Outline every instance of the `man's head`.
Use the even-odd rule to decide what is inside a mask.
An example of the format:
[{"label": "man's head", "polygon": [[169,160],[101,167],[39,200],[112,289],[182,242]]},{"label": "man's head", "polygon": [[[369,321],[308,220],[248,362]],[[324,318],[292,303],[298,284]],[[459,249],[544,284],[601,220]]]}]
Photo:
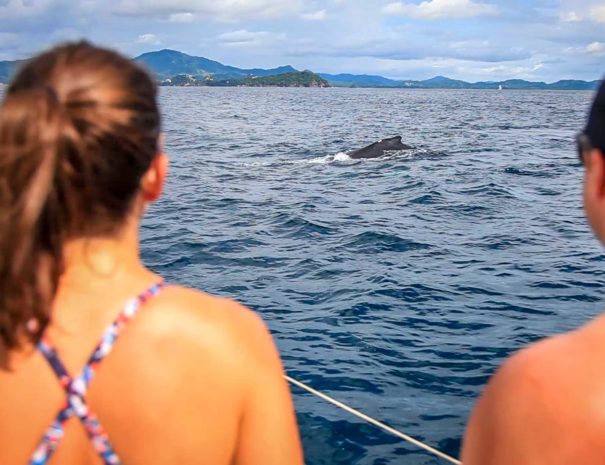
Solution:
[{"label": "man's head", "polygon": [[601,242],[605,243],[605,79],[601,84],[593,103],[587,124],[583,132],[578,138],[580,157],[585,167],[584,190],[584,206],[588,220],[593,230]]}]

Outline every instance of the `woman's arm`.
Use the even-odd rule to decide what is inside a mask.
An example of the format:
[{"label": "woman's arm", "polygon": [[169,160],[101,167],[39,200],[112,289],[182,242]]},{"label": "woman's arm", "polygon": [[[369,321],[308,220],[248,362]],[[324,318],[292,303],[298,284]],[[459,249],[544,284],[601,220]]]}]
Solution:
[{"label": "woman's arm", "polygon": [[245,345],[246,355],[244,405],[241,419],[234,465],[303,465],[303,457],[293,404],[278,352],[266,327],[259,317],[248,311],[246,317],[246,332]]}]

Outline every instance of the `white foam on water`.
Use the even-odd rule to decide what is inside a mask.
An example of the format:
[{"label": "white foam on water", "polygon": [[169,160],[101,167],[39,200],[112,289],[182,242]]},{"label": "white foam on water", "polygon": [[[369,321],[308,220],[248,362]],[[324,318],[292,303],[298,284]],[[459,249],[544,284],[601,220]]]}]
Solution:
[{"label": "white foam on water", "polygon": [[328,155],[321,157],[314,158],[309,160],[305,161],[305,163],[312,164],[330,164],[336,162],[347,162],[352,160],[347,153],[343,152],[339,152],[333,155]]},{"label": "white foam on water", "polygon": [[326,155],[326,156],[309,159],[297,159],[265,160],[261,162],[244,162],[240,163],[241,166],[252,167],[263,167],[281,165],[295,165],[318,164],[322,165],[325,164],[329,164],[335,161],[334,155]]},{"label": "white foam on water", "polygon": [[343,165],[357,164],[361,162],[373,162],[396,159],[409,159],[421,155],[433,153],[425,149],[411,149],[413,150],[390,151],[386,151],[384,156],[373,159],[361,160],[351,158],[346,152],[340,152],[310,159],[298,159],[266,160],[239,163],[240,166],[253,167],[263,167],[279,165],[326,165],[333,164],[342,166]]},{"label": "white foam on water", "polygon": [[313,158],[309,160],[300,161],[303,163],[310,164],[327,164],[332,162],[334,157],[331,155],[325,155],[327,156]]},{"label": "white foam on water", "polygon": [[333,161],[337,161],[341,162],[343,161],[347,161],[351,160],[351,158],[347,153],[343,152],[340,152],[333,156]]}]

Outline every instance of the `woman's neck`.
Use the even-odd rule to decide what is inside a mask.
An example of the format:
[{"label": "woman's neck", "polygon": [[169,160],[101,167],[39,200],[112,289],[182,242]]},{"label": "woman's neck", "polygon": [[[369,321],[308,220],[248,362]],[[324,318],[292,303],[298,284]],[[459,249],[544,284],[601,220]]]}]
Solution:
[{"label": "woman's neck", "polygon": [[121,279],[125,275],[130,274],[134,269],[142,268],[139,252],[138,224],[128,224],[116,235],[109,237],[91,237],[72,239],[66,243],[63,250],[64,266],[64,272],[61,278],[61,286],[81,288],[84,283],[89,285],[93,282]]}]

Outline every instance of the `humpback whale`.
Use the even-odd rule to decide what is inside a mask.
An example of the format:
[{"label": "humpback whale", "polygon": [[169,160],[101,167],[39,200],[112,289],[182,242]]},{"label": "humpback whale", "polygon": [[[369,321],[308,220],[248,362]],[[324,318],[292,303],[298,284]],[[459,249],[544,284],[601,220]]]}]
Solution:
[{"label": "humpback whale", "polygon": [[383,156],[386,151],[392,151],[409,150],[413,148],[413,147],[406,145],[401,142],[401,136],[395,136],[397,137],[386,138],[362,148],[348,152],[348,156],[352,159],[377,158]]}]

